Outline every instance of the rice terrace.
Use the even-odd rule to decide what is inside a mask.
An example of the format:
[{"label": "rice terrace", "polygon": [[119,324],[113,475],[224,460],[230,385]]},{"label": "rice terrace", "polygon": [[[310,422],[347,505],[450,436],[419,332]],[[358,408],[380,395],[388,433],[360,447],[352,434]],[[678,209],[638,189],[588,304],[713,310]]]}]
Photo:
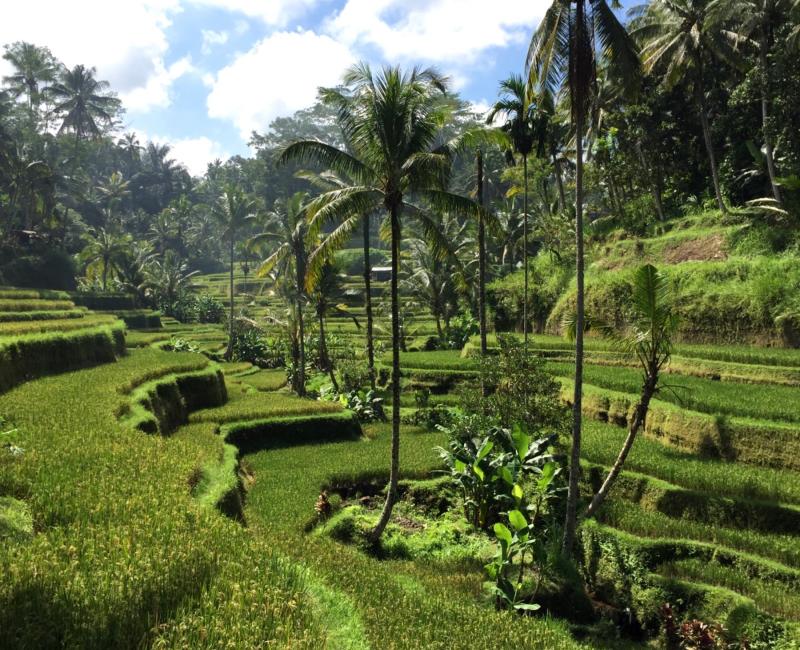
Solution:
[{"label": "rice terrace", "polygon": [[32,1],[2,8],[0,81],[0,649],[206,648],[800,650],[800,74],[800,0],[382,0],[138,0],[122,3]]}]

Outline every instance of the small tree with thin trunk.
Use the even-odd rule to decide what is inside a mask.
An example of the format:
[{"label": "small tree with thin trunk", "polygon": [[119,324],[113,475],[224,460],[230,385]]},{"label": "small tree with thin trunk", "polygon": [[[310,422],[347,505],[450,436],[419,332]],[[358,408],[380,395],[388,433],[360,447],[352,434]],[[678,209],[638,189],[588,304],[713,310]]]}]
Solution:
[{"label": "small tree with thin trunk", "polygon": [[677,329],[678,318],[674,305],[669,279],[650,264],[639,267],[633,278],[632,295],[632,314],[628,327],[621,333],[606,327],[602,328],[613,337],[622,349],[635,355],[643,374],[643,383],[639,400],[634,410],[628,433],[616,460],[597,492],[593,497],[586,512],[586,516],[593,517],[604,502],[621,471],[638,433],[644,428],[650,403],[660,388],[661,371],[670,359],[673,348],[673,338]]},{"label": "small tree with thin trunk", "polygon": [[234,279],[235,247],[237,236],[249,217],[256,211],[256,202],[245,195],[241,189],[231,185],[227,187],[215,205],[214,213],[222,229],[222,237],[228,245],[229,251],[229,332],[228,343],[225,354],[225,360],[231,360],[233,352],[234,330],[234,302],[235,294]]}]

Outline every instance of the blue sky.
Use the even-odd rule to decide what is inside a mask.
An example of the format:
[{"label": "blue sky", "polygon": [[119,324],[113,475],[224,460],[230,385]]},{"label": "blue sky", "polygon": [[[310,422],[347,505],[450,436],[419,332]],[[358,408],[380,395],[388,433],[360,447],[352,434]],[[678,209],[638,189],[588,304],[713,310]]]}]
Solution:
[{"label": "blue sky", "polygon": [[24,40],[47,46],[68,65],[82,63],[98,67],[98,76],[109,80],[127,107],[126,130],[136,131],[142,138],[172,143],[174,156],[194,173],[202,173],[210,159],[248,153],[247,141],[252,130],[265,131],[273,118],[289,114],[312,103],[318,86],[335,84],[348,64],[364,58],[374,64],[388,63],[434,65],[450,76],[454,87],[468,100],[482,107],[495,97],[498,80],[522,69],[527,44],[550,0],[277,0],[83,0],[69,4],[59,0],[30,0],[5,7],[0,27],[0,43]]}]

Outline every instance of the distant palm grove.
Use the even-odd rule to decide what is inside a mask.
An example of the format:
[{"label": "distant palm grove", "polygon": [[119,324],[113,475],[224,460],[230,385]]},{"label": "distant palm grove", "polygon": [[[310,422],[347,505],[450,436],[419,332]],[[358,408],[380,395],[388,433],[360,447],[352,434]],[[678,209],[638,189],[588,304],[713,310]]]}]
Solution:
[{"label": "distant palm grove", "polygon": [[174,160],[170,147],[124,131],[125,107],[90,61],[68,68],[42,43],[5,44],[0,118],[0,648],[535,648],[800,649],[800,55],[800,0],[654,0],[624,12],[614,0],[553,0],[531,34],[527,57],[497,83],[497,97],[486,113],[461,98],[436,68],[357,63],[308,107],[251,133],[252,156],[213,161],[199,177]]}]

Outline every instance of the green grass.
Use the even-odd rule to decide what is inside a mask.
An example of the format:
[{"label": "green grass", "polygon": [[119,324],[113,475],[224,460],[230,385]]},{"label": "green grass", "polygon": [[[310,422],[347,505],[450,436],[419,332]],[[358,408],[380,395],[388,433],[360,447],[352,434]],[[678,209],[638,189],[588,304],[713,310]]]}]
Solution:
[{"label": "green grass", "polygon": [[[544,619],[526,619],[495,612],[477,597],[482,579],[479,571],[452,568],[448,572],[406,561],[381,561],[325,537],[305,535],[302,528],[313,515],[313,506],[321,486],[333,476],[339,481],[367,476],[384,475],[388,468],[389,430],[386,425],[371,428],[374,438],[368,441],[320,441],[316,444],[275,449],[254,454],[247,458],[255,473],[256,481],[249,495],[246,510],[249,524],[255,533],[274,540],[279,549],[305,564],[331,588],[345,595],[353,605],[371,647],[415,648],[484,647],[569,648],[578,647],[558,622]],[[439,465],[432,447],[444,442],[443,434],[417,432],[405,428],[401,454],[406,475],[424,475]],[[412,590],[404,586],[409,582],[420,586]]]},{"label": "green grass", "polygon": [[[719,460],[702,459],[691,453],[687,453],[666,447],[657,442],[639,435],[626,461],[626,469],[643,473],[689,489],[730,497],[800,504],[800,472],[752,466]],[[615,460],[627,433],[625,429],[596,421],[584,421],[584,431],[582,449],[583,457],[592,462],[610,466]]]},{"label": "green grass", "polygon": [[72,318],[7,322],[0,322],[0,342],[5,338],[28,334],[55,332],[66,332],[84,329],[88,329],[102,325],[115,324],[119,320],[113,315],[91,314],[81,318]]},{"label": "green grass", "polygon": [[667,563],[657,568],[658,572],[668,577],[710,584],[726,588],[752,599],[757,606],[764,611],[779,617],[795,621],[800,620],[800,592],[786,589],[786,585],[777,582],[754,579],[739,570],[712,562],[699,561],[690,559]]},{"label": "green grass", "polygon": [[53,300],[22,298],[18,299],[0,298],[0,312],[10,312],[71,310],[75,308],[75,304],[69,300]]},{"label": "green grass", "polygon": [[640,537],[684,539],[716,544],[771,559],[789,566],[800,566],[800,546],[797,541],[797,536],[792,534],[773,534],[739,528],[731,528],[685,519],[676,519],[656,511],[645,510],[629,502],[611,499],[605,504],[599,516],[600,522]]},{"label": "green grass", "polygon": [[274,548],[212,510],[200,506],[190,495],[189,478],[200,468],[213,461],[213,445],[186,435],[168,439],[148,436],[125,428],[115,417],[121,389],[154,372],[154,363],[172,364],[173,353],[142,350],[116,363],[28,382],[0,396],[0,412],[19,430],[12,440],[26,451],[21,457],[0,456],[0,486],[25,491],[37,534],[29,544],[0,547],[0,646],[9,648],[66,646],[95,647],[241,647],[266,646],[321,647],[325,636],[315,622],[301,571],[275,555]]},{"label": "green grass", "polygon": [[23,501],[10,497],[0,496],[0,539],[5,543],[24,542],[30,539],[33,535],[33,519],[28,505]]},{"label": "green grass", "polygon": [[[736,383],[720,382],[694,377],[671,375],[662,376],[662,388],[657,399],[675,404],[685,409],[714,414],[788,422],[800,422],[800,410],[796,407],[800,402],[800,388],[788,386],[754,385],[743,386]],[[641,371],[622,367],[600,366],[588,364],[584,368],[584,379],[586,383],[616,391],[637,395],[641,389]],[[572,364],[549,362],[546,368],[557,376],[568,377],[575,373]]]},{"label": "green grass", "polygon": [[204,409],[197,411],[190,416],[190,422],[207,422],[211,421],[221,423],[262,419],[266,417],[279,417],[296,415],[334,413],[341,411],[341,406],[337,403],[298,398],[287,393],[270,392],[247,392],[233,388],[229,392],[229,400],[227,404],[219,408]]}]

